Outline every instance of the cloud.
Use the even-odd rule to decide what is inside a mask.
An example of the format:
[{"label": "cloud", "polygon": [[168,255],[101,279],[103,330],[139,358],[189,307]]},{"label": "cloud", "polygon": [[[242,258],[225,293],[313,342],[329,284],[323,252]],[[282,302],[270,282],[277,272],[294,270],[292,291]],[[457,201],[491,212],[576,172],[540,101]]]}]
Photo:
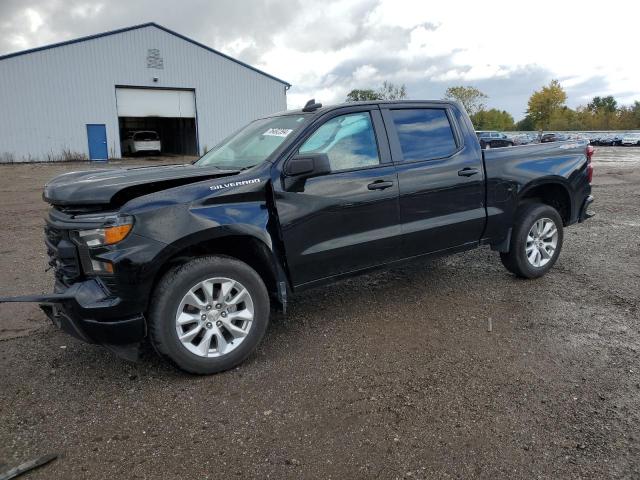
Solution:
[{"label": "cloud", "polygon": [[[289,107],[300,107],[312,96],[325,103],[341,102],[351,88],[377,88],[384,80],[406,84],[410,98],[441,98],[448,85],[474,85],[489,95],[488,106],[507,110],[518,119],[523,117],[529,95],[553,78],[559,78],[568,92],[570,107],[585,103],[594,95],[617,94],[622,102],[640,101],[640,66],[626,57],[629,46],[634,45],[637,16],[628,11],[638,8],[619,0],[610,0],[607,5],[582,3],[579,9],[568,3],[540,0],[536,5],[524,7],[506,1],[490,2],[461,1],[456,4],[405,0],[325,0],[320,4],[315,0],[184,0],[178,5],[167,0],[29,0],[1,0],[0,5],[0,53],[6,53],[149,21],[154,21],[231,55],[292,83],[288,98]],[[616,16],[614,22],[599,22],[597,32],[590,28],[595,9],[630,13]]]}]

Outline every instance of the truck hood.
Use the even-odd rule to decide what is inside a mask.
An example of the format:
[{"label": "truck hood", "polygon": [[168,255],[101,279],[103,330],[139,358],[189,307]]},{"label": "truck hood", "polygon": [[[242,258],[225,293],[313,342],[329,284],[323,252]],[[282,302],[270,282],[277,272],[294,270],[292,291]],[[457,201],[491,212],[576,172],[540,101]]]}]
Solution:
[{"label": "truck hood", "polygon": [[171,165],[109,169],[100,169],[85,171],[71,172],[57,176],[45,185],[43,196],[44,200],[53,205],[62,206],[87,206],[118,207],[135,197],[179,186],[214,178],[229,176],[237,174],[238,170],[223,170],[216,167],[201,167],[188,164],[182,165]]}]

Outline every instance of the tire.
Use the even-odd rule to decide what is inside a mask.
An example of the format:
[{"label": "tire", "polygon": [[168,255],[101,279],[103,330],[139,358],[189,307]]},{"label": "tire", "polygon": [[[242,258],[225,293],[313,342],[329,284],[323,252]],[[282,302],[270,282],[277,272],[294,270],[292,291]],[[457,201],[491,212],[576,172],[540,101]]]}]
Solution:
[{"label": "tire", "polygon": [[[269,322],[270,304],[267,290],[260,276],[248,265],[234,258],[222,256],[207,256],[194,259],[172,269],[165,274],[156,287],[152,296],[149,312],[149,334],[151,342],[157,352],[183,370],[195,374],[211,374],[221,372],[239,365],[253,352],[264,336]],[[233,301],[231,297],[240,298],[235,304],[225,302]],[[179,330],[184,339],[179,338]],[[198,328],[198,334],[192,334]]]},{"label": "tire", "polygon": [[[529,279],[541,277],[551,269],[557,260],[561,251],[563,240],[563,228],[562,219],[557,210],[548,205],[539,203],[528,203],[518,209],[513,226],[509,252],[500,254],[501,261],[507,270],[519,277]],[[554,225],[545,234],[539,235],[541,225],[543,232],[550,221]],[[558,235],[548,235],[553,232],[554,226]],[[533,231],[533,236],[528,236]]]}]

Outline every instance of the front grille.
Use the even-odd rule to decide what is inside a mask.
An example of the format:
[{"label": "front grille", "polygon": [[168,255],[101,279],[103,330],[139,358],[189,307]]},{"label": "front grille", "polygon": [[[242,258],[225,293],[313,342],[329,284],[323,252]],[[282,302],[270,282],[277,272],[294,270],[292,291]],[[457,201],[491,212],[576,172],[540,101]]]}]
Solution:
[{"label": "front grille", "polygon": [[48,224],[45,228],[45,242],[49,259],[48,264],[53,267],[56,280],[68,286],[80,280],[81,272],[76,245],[70,239],[68,230],[60,229]]}]

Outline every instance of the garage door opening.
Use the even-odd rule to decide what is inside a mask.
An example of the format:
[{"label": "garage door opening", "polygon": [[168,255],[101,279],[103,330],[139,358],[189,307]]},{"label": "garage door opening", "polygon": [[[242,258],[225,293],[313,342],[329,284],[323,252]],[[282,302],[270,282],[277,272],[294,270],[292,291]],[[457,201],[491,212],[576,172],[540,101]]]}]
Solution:
[{"label": "garage door opening", "polygon": [[[129,137],[137,132],[157,132],[160,145],[160,153],[182,155],[198,155],[195,118],[137,117],[119,117],[119,124],[122,154],[126,156],[145,153],[145,151],[135,152],[135,146]],[[138,135],[142,140],[146,140],[145,135]]]},{"label": "garage door opening", "polygon": [[122,155],[157,154],[158,147],[161,154],[187,155],[198,156],[198,150],[197,127],[194,90],[186,90],[155,88],[116,87],[116,96]]}]

